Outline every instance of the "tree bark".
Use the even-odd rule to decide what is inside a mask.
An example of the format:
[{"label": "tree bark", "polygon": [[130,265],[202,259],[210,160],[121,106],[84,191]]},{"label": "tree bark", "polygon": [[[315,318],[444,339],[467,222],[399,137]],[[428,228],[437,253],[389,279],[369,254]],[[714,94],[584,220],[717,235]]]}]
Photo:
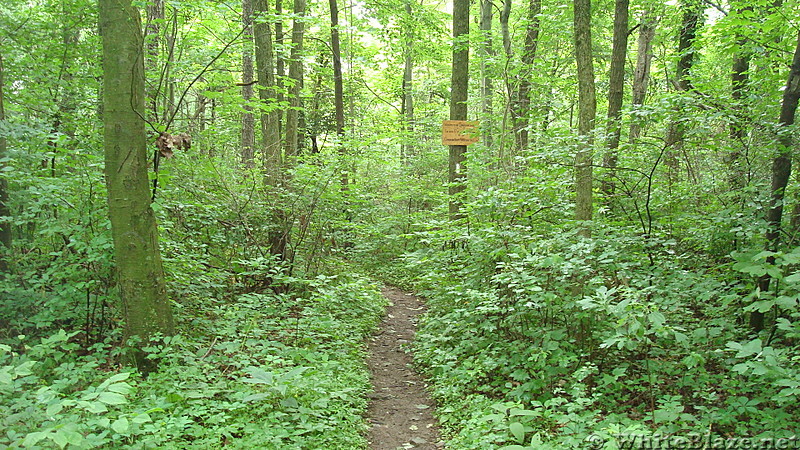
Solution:
[{"label": "tree bark", "polygon": [[343,81],[341,57],[338,16],[339,12],[338,7],[337,0],[329,0],[331,24],[331,42],[334,76],[334,100],[336,131],[339,141],[339,152],[342,157],[342,171],[340,176],[342,189],[345,192],[348,188],[349,178],[344,157],[347,153],[342,141],[344,134],[345,123],[344,122],[344,108]]},{"label": "tree bark", "polygon": [[[453,52],[451,82],[450,120],[467,120],[468,83],[469,75],[469,44],[468,40],[469,28],[469,0],[454,0],[453,7]],[[462,201],[461,196],[466,188],[466,145],[450,145],[449,150],[449,212],[451,220],[458,220],[464,217],[462,210]]]},{"label": "tree bark", "polygon": [[[791,174],[792,154],[794,143],[790,133],[780,130],[778,137],[778,155],[773,159],[772,168],[771,193],[770,208],[767,213],[766,250],[775,252],[779,249],[783,208],[785,192]],[[795,123],[795,115],[800,97],[800,32],[798,32],[797,43],[786,85],[783,95],[779,121],[779,125],[783,128],[791,126]],[[764,313],[759,311],[752,311],[750,317],[750,327],[757,332],[764,329]],[[764,275],[759,280],[758,286],[760,291],[765,293],[769,291],[772,279],[770,275]],[[771,256],[767,258],[767,264],[774,264],[775,258]]]},{"label": "tree bark", "polygon": [[615,189],[615,184],[614,180],[618,157],[617,151],[619,147],[621,132],[621,115],[625,76],[625,63],[627,54],[628,32],[629,0],[615,0],[615,7],[612,52],[609,76],[608,106],[607,119],[607,149],[603,159],[603,165],[607,171],[601,185],[601,189],[606,203],[611,207]]},{"label": "tree bark", "polygon": [[[415,120],[414,114],[413,87],[414,62],[413,55],[415,34],[411,25],[404,28],[404,65],[402,89],[402,106],[401,110],[403,123],[403,140],[401,146],[401,156],[404,162],[408,162],[410,157],[414,152],[415,147],[413,143],[414,122]],[[413,14],[412,0],[405,0],[404,8],[407,20],[412,20]]]},{"label": "tree bark", "polygon": [[261,113],[260,121],[262,134],[263,169],[267,185],[276,186],[281,182],[283,162],[281,140],[279,130],[279,112],[276,103],[276,83],[274,59],[275,55],[270,24],[267,20],[270,12],[267,0],[253,0],[254,16],[253,32],[254,36],[257,77],[259,88],[258,92],[260,101],[268,106],[269,110]]},{"label": "tree bark", "polygon": [[[9,268],[9,263],[8,253],[12,245],[11,223],[7,220],[0,220],[0,243],[4,248],[0,250],[0,272],[8,272]],[[0,213],[0,217],[10,217],[8,183],[5,175],[5,171],[0,170]],[[4,105],[5,100],[4,93],[4,78],[3,55],[2,47],[0,47],[0,123],[6,120]],[[5,160],[7,151],[7,142],[6,138],[3,134],[0,138],[0,169],[6,166]],[[3,41],[0,41],[1,46]]]},{"label": "tree bark", "polygon": [[481,80],[481,89],[482,111],[484,124],[482,127],[483,143],[491,149],[493,142],[492,136],[494,131],[493,120],[493,81],[488,61],[494,56],[492,35],[493,5],[492,0],[481,0],[480,5],[480,28],[483,40],[481,47],[482,57],[480,61],[482,79]]},{"label": "tree bark", "polygon": [[[676,70],[676,75],[674,83],[676,89],[681,92],[687,93],[694,90],[690,74],[694,61],[695,50],[694,45],[699,24],[702,23],[703,5],[699,0],[685,0],[683,4],[683,15],[681,28],[679,36],[678,51],[679,58]],[[665,155],[665,164],[668,168],[668,177],[670,186],[676,179],[679,168],[678,155],[683,149],[683,143],[685,132],[685,126],[678,120],[672,120],[669,124],[665,140],[667,147],[667,151]],[[679,104],[675,110],[676,115],[681,114],[683,109]]]},{"label": "tree bark", "polygon": [[530,77],[533,72],[533,66],[536,56],[538,47],[540,28],[541,0],[530,0],[528,15],[528,22],[526,30],[525,47],[522,55],[523,75],[519,81],[518,108],[520,112],[517,118],[519,122],[518,127],[518,148],[521,150],[528,147],[530,139],[529,127],[530,123],[529,119],[531,111],[532,97],[533,92]]},{"label": "tree bark", "polygon": [[[282,17],[282,0],[275,0],[275,13],[278,18],[275,23],[275,43],[279,48],[283,48],[285,38],[283,29],[284,25]],[[286,74],[286,67],[284,52],[280,51],[276,51],[275,65],[276,73],[276,83],[280,86],[285,86],[284,81]],[[285,99],[285,89],[277,89],[276,98],[279,104],[283,103]],[[278,113],[278,133],[282,135],[283,117],[283,113]]]},{"label": "tree bark", "polygon": [[252,21],[253,9],[252,0],[242,0],[243,22],[244,31],[243,36],[242,65],[242,93],[244,104],[243,109],[245,111],[242,116],[241,149],[241,164],[247,168],[251,168],[255,167],[254,155],[255,143],[255,120],[250,103],[253,96],[254,69],[253,64],[253,30]]},{"label": "tree bark", "polygon": [[[161,30],[165,17],[164,0],[154,0],[147,3],[146,10],[147,20],[145,28],[146,52],[146,58],[145,65],[149,71],[160,67],[159,61],[161,40]],[[147,88],[148,109],[152,115],[150,119],[160,123],[162,118],[159,112],[159,92],[163,81],[159,73],[159,78],[155,86],[150,85]]]},{"label": "tree bark", "polygon": [[[127,336],[138,336],[146,342],[156,333],[173,334],[173,318],[166,292],[154,213],[150,206],[150,196],[147,170],[148,160],[144,119],[145,85],[141,26],[139,11],[127,0],[99,0],[99,19],[103,50],[103,85],[105,170],[108,193],[109,212],[122,307],[125,319]],[[136,350],[133,356],[140,370],[146,373],[154,369],[154,362],[145,358],[143,350]]]},{"label": "tree bark", "polygon": [[294,17],[292,31],[292,46],[289,65],[289,72],[290,88],[288,94],[289,106],[286,116],[285,154],[287,161],[296,161],[298,153],[299,117],[301,106],[301,92],[303,85],[303,63],[302,58],[304,33],[305,27],[304,18],[306,6],[306,0],[294,0]]},{"label": "tree bark", "polygon": [[[596,96],[592,56],[591,27],[590,15],[591,7],[590,0],[574,0],[574,34],[579,96],[579,121],[578,125],[579,137],[578,149],[575,160],[575,179],[576,201],[575,218],[579,221],[591,221],[593,212],[592,197],[592,183],[593,139],[592,134],[594,129],[596,112]],[[582,226],[581,234],[588,237],[590,233],[589,226]]]},{"label": "tree bark", "polygon": [[[655,35],[655,19],[650,11],[645,11],[642,16],[639,26],[639,30],[637,54],[637,61],[634,74],[632,93],[632,106],[634,111],[641,108],[645,100],[648,88],[653,54],[652,49],[652,41]],[[641,127],[638,119],[634,117],[630,126],[629,139],[632,142],[636,141],[640,135],[641,131]]]},{"label": "tree bark", "polygon": [[[749,76],[748,74],[751,56],[750,52],[745,48],[747,44],[747,37],[740,32],[736,32],[736,43],[737,49],[733,59],[731,74],[731,94],[733,101],[734,114],[730,124],[729,134],[733,147],[726,159],[729,172],[728,179],[732,192],[739,193],[746,183],[746,175],[742,165],[742,149],[745,145],[746,130],[742,116],[746,94]],[[752,5],[746,5],[736,2],[733,7],[733,14],[743,20],[748,20],[746,13],[754,11]]]}]

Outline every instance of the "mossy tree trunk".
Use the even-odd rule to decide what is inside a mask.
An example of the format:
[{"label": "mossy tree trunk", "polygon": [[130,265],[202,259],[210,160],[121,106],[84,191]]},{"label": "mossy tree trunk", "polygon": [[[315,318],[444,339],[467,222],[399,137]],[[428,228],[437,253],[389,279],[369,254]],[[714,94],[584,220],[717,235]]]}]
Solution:
[{"label": "mossy tree trunk", "polygon": [[[159,249],[156,222],[151,203],[147,172],[148,164],[144,117],[145,107],[145,87],[141,24],[139,11],[127,0],[99,0],[99,18],[103,49],[103,92],[105,169],[112,234],[120,295],[127,337],[137,336],[146,342],[155,334],[172,334],[174,330],[171,309],[166,294],[164,275]],[[134,352],[135,362],[142,372],[147,373],[154,369],[154,363],[140,349]]]},{"label": "mossy tree trunk", "polygon": [[[593,141],[592,134],[594,129],[596,112],[596,95],[592,54],[590,0],[574,0],[574,30],[575,48],[579,95],[579,141],[575,161],[575,186],[576,196],[575,219],[583,222],[592,220],[593,210],[592,182],[593,178],[592,162],[593,158]],[[588,226],[582,226],[582,234],[588,236],[590,232]]]}]

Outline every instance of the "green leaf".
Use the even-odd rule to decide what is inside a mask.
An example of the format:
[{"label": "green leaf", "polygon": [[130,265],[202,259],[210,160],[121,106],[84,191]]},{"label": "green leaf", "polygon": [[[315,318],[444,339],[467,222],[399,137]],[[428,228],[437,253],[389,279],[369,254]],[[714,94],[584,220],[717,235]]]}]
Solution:
[{"label": "green leaf", "polygon": [[775,299],[776,305],[783,309],[792,309],[796,308],[797,304],[797,296],[780,296]]},{"label": "green leaf", "polygon": [[51,417],[52,417],[58,414],[62,411],[64,406],[63,402],[58,402],[48,406],[46,410],[46,414]]},{"label": "green leaf", "polygon": [[129,421],[124,417],[120,417],[111,424],[111,428],[116,432],[120,434],[126,434],[130,427]]},{"label": "green leaf", "polygon": [[525,430],[525,426],[518,422],[512,422],[509,426],[509,430],[516,440],[520,443],[524,443]]},{"label": "green leaf", "polygon": [[107,390],[111,392],[115,392],[123,395],[131,393],[133,391],[133,387],[127,383],[124,382],[120,383],[116,383],[111,385],[107,387]]},{"label": "green leaf", "polygon": [[242,401],[247,402],[259,401],[267,398],[271,396],[270,395],[266,393],[255,393],[257,394],[252,394],[247,396],[242,399]]},{"label": "green leaf", "polygon": [[34,432],[28,434],[23,441],[22,445],[27,448],[32,448],[36,446],[40,441],[46,437],[46,433],[42,432]]},{"label": "green leaf", "polygon": [[0,384],[10,384],[13,382],[13,378],[10,373],[13,366],[3,366],[0,370]]},{"label": "green leaf", "polygon": [[119,405],[127,403],[127,401],[124,396],[118,393],[112,392],[102,392],[98,397],[98,401],[110,405]]},{"label": "green leaf", "polygon": [[130,372],[124,372],[116,374],[105,381],[105,383],[112,384],[110,383],[115,383],[128,379],[130,376]]},{"label": "green leaf", "polygon": [[754,263],[749,261],[741,261],[733,264],[733,269],[743,273],[746,273],[758,277],[765,275],[768,269],[761,264]]},{"label": "green leaf", "polygon": [[287,397],[281,401],[281,406],[286,408],[295,409],[299,407],[299,404],[296,398],[292,397]]},{"label": "green leaf", "polygon": [[76,446],[82,446],[84,442],[84,436],[78,432],[71,430],[62,430],[66,438],[68,444]]},{"label": "green leaf", "polygon": [[32,374],[31,368],[37,361],[27,361],[14,368],[14,374],[18,377],[22,377],[27,376]]},{"label": "green leaf", "polygon": [[762,351],[762,343],[761,339],[754,339],[746,344],[742,345],[740,349],[736,354],[736,358],[742,358],[757,354]]},{"label": "green leaf", "polygon": [[58,445],[62,449],[68,445],[67,437],[62,430],[59,430],[49,436],[52,441]]},{"label": "green leaf", "polygon": [[142,414],[138,414],[132,418],[131,422],[135,424],[141,424],[151,422],[153,421],[148,413],[140,413]]},{"label": "green leaf", "polygon": [[275,377],[273,373],[264,371],[263,369],[255,368],[251,368],[248,372],[251,378],[246,378],[241,381],[248,383],[261,384],[266,384],[271,385],[275,383]]},{"label": "green leaf", "polygon": [[666,321],[666,317],[661,313],[657,311],[652,311],[648,316],[649,321],[650,321],[654,328],[661,328]]},{"label": "green leaf", "polygon": [[784,278],[784,282],[789,284],[800,283],[800,272],[798,272]]},{"label": "green leaf", "polygon": [[91,413],[97,414],[104,413],[108,411],[108,409],[103,403],[95,401],[80,401],[79,405]]}]

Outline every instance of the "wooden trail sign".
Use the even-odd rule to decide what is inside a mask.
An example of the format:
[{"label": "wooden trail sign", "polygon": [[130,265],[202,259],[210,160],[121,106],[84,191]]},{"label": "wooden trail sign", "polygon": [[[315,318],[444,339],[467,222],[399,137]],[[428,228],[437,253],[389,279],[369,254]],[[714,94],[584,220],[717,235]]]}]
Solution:
[{"label": "wooden trail sign", "polygon": [[442,122],[442,145],[468,145],[476,143],[479,141],[478,132],[478,121],[446,120]]}]

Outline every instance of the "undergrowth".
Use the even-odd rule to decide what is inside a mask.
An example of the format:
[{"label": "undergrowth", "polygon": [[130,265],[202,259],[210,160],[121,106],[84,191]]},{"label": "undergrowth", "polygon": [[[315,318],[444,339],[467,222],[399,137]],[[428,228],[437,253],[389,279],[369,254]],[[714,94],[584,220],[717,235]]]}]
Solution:
[{"label": "undergrowth", "polygon": [[370,386],[363,353],[363,340],[380,318],[384,301],[377,289],[362,279],[320,276],[311,280],[294,280],[295,289],[285,294],[263,293],[244,293],[231,302],[219,302],[202,316],[190,318],[182,334],[152,342],[147,350],[159,361],[160,370],[145,379],[117,365],[119,351],[112,341],[96,344],[87,351],[76,339],[79,332],[59,332],[43,339],[29,340],[22,336],[5,340],[0,352],[0,446],[32,448],[215,448],[225,446],[236,448],[360,448],[365,446],[363,415]]},{"label": "undergrowth", "polygon": [[[626,448],[630,445],[652,445],[638,448],[705,448],[723,445],[792,445],[800,420],[796,407],[800,389],[797,304],[800,297],[800,249],[763,253],[754,231],[758,221],[741,217],[732,225],[726,211],[700,216],[690,214],[647,236],[621,223],[595,223],[591,238],[583,238],[565,208],[556,206],[534,217],[523,215],[531,196],[497,191],[469,203],[469,222],[457,224],[428,219],[383,242],[404,256],[392,258],[390,250],[366,248],[369,254],[388,255],[374,270],[382,276],[411,283],[428,301],[428,313],[422,317],[414,349],[417,366],[428,378],[450,449]],[[755,309],[767,312],[771,327],[756,335],[747,328],[747,314]],[[759,292],[755,287],[758,277],[766,273],[781,281],[776,292]]]}]

